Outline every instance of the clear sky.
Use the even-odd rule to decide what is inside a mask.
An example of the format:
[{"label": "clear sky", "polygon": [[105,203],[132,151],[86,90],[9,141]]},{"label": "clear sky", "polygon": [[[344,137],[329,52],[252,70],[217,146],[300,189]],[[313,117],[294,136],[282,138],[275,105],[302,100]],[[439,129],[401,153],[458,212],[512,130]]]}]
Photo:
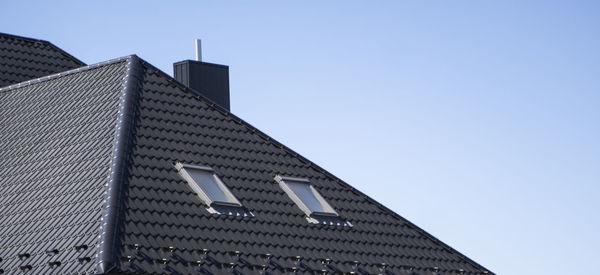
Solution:
[{"label": "clear sky", "polygon": [[0,1],[0,32],[49,40],[89,64],[135,53],[171,75],[173,62],[194,58],[194,38],[203,38],[204,61],[230,65],[232,112],[331,172],[497,274],[594,274],[600,253],[600,1],[338,1],[169,1],[72,1]]}]

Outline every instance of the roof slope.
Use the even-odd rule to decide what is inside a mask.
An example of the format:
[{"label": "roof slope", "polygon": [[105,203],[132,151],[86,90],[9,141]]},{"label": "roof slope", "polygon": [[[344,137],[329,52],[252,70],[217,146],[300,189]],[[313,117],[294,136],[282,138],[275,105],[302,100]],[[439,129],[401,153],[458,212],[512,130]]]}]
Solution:
[{"label": "roof slope", "polygon": [[48,41],[32,39],[8,34],[0,33],[0,87],[2,87],[40,77],[80,67],[86,64],[60,49]]},{"label": "roof slope", "polygon": [[[284,273],[287,267],[307,274],[321,269],[333,272],[365,271],[379,273],[378,264],[386,263],[388,271],[394,274],[409,274],[413,271],[429,275],[435,271],[445,274],[455,273],[476,274],[488,271],[390,211],[231,114],[215,106],[194,92],[176,83],[165,74],[145,63],[136,116],[133,145],[128,166],[127,193],[124,197],[124,213],[120,234],[119,270],[128,272],[161,273],[169,272],[188,273],[204,272],[217,274],[237,271],[245,274],[259,271],[264,264],[268,273]],[[255,217],[242,217],[210,214],[203,203],[178,174],[174,166],[176,162],[208,166],[214,169],[244,206],[253,213]],[[312,224],[307,222],[305,215],[280,188],[274,178],[277,174],[295,177],[308,178],[330,203],[353,227]],[[298,260],[290,260],[289,256],[299,256]],[[323,259],[331,259],[323,265]]]},{"label": "roof slope", "polygon": [[[48,274],[55,269],[59,272],[94,271],[94,262],[106,181],[110,165],[119,105],[127,60],[122,59],[40,79],[28,83],[0,88],[0,270],[10,274],[29,270],[38,274]],[[49,264],[58,262],[60,266],[52,268]]]},{"label": "roof slope", "polygon": [[[324,270],[331,273],[350,272],[400,274],[479,274],[490,272],[335,177],[173,79],[149,64],[134,56],[0,89],[0,220],[0,268],[11,273],[23,269],[38,273],[60,272],[103,273],[207,273],[279,274],[294,271],[311,275]],[[212,167],[243,205],[253,213],[253,217],[212,214],[177,172],[175,162]],[[275,175],[308,178],[330,204],[351,226],[313,224],[277,184]]]}]

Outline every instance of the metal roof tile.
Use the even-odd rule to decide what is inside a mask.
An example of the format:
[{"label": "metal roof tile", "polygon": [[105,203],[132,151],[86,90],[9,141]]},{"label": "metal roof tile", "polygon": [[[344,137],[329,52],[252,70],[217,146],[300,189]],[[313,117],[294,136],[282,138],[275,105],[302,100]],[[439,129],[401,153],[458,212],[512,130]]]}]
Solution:
[{"label": "metal roof tile", "polygon": [[[173,272],[186,273],[202,270],[218,273],[235,270],[243,273],[256,271],[252,255],[256,251],[275,255],[270,261],[289,267],[285,256],[302,256],[306,266],[293,265],[300,272],[314,271],[318,257],[331,258],[330,271],[355,272],[385,262],[393,270],[400,265],[411,264],[423,271],[435,265],[442,268],[476,271],[482,267],[458,254],[443,252],[452,250],[408,222],[229,113],[207,104],[199,95],[174,83],[172,79],[142,61],[136,124],[127,165],[127,180],[122,184],[126,190],[121,206],[119,239],[123,245],[117,251],[119,271],[155,273]],[[79,261],[83,257],[95,257],[97,238],[113,145],[119,96],[126,68],[122,59],[21,86],[0,89],[0,106],[10,114],[5,119],[6,131],[0,132],[0,140],[10,140],[0,144],[0,184],[7,187],[0,191],[0,209],[13,213],[29,206],[32,211],[4,216],[8,223],[0,227],[0,234],[9,234],[0,244],[1,251],[36,243],[67,250],[59,255],[62,265],[53,269],[36,257],[36,271],[93,272],[96,265],[91,261]],[[172,166],[177,160],[212,167],[244,205],[254,213],[254,218],[211,214]],[[345,220],[351,221],[353,227],[309,223],[306,216],[284,193],[273,179],[276,174],[308,178]],[[185,261],[200,257],[197,250],[208,247],[213,262],[204,261],[193,267]],[[49,94],[50,90],[57,94],[44,104],[35,94]],[[83,253],[71,248],[81,243],[91,246]],[[264,267],[276,274],[284,271],[270,264]],[[234,250],[240,250],[243,255],[230,259]],[[17,262],[9,260],[12,268]],[[177,250],[167,252],[171,246]]]}]

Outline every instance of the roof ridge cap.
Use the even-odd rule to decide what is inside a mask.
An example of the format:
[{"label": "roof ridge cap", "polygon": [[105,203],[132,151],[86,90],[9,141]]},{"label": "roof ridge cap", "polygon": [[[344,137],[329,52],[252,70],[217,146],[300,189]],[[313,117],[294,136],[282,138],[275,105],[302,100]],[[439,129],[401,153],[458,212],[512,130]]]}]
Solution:
[{"label": "roof ridge cap", "polygon": [[119,102],[118,114],[115,129],[108,181],[105,186],[103,209],[103,214],[101,220],[101,226],[98,238],[96,254],[96,271],[102,274],[107,273],[116,268],[117,249],[115,244],[118,240],[119,217],[122,193],[127,171],[127,161],[134,129],[135,117],[135,112],[144,69],[141,64],[140,60],[135,54],[125,57],[127,61],[126,70]]},{"label": "roof ridge cap", "polygon": [[128,60],[133,57],[138,57],[133,55],[126,56],[117,58],[81,67],[58,73],[48,75],[33,79],[18,83],[3,87],[0,87],[0,93],[2,93],[11,90],[29,86],[35,84],[55,79],[80,72],[94,69],[108,65],[117,63],[122,62]]}]

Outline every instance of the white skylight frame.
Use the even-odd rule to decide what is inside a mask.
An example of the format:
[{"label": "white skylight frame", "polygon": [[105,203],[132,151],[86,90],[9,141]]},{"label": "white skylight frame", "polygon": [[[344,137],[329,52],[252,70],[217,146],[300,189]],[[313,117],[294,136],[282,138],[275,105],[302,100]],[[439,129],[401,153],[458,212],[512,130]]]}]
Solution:
[{"label": "white skylight frame", "polygon": [[[175,166],[180,176],[187,181],[187,182],[193,190],[209,207],[215,206],[243,207],[242,205],[229,189],[217,175],[213,169],[209,167],[186,164],[178,162]],[[212,198],[209,192],[201,187],[201,183],[196,182],[193,173],[204,173],[204,176],[209,175],[212,180],[212,183],[222,192],[225,200],[219,200],[213,196]]]},{"label": "white skylight frame", "polygon": [[[286,193],[298,206],[308,217],[318,216],[333,217],[339,217],[339,214],[335,210],[325,199],[313,186],[308,179],[304,178],[288,177],[277,175],[275,179]],[[310,191],[309,193],[314,197],[312,198],[301,197],[302,195],[294,191],[291,184],[298,184],[305,185]],[[313,207],[310,206],[310,200],[314,199],[317,201],[322,211],[318,211]]]}]

